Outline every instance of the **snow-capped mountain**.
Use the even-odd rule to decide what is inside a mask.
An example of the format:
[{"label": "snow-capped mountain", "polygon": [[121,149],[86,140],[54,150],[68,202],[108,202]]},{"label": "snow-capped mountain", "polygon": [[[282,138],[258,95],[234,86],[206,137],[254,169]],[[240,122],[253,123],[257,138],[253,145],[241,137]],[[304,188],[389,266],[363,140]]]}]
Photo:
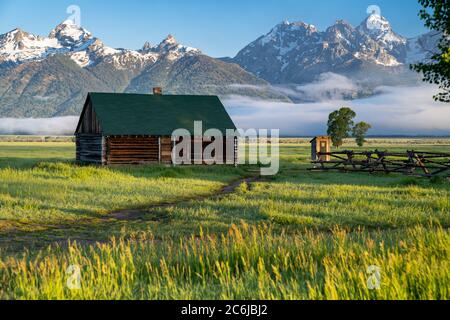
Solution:
[{"label": "snow-capped mountain", "polygon": [[[425,52],[424,47],[418,44],[417,40],[408,40],[394,32],[388,20],[380,15],[373,14],[368,17],[356,28],[345,21],[339,20],[332,26],[323,31],[319,31],[312,25],[301,22],[284,22],[274,27],[270,32],[254,41],[239,52],[235,58],[228,60],[237,63],[245,69],[274,84],[282,84],[303,83],[312,81],[325,72],[330,72],[361,77],[370,71],[372,76],[378,74],[381,78],[391,74],[399,79],[399,72],[408,73],[409,63],[417,61],[414,57],[418,57]],[[410,74],[413,79],[415,75]]]},{"label": "snow-capped mountain", "polygon": [[16,64],[33,60],[45,58],[48,55],[62,50],[63,48],[59,43],[57,39],[43,38],[28,33],[20,29],[15,29],[5,34],[0,35],[0,63],[7,63]]},{"label": "snow-capped mountain", "polygon": [[308,83],[321,79],[321,75],[332,73],[349,77],[358,85],[355,92],[346,92],[346,96],[354,97],[371,95],[377,86],[407,84],[420,81],[418,74],[409,70],[408,64],[430,59],[439,37],[432,33],[408,40],[395,33],[387,19],[372,14],[356,28],[341,19],[324,31],[320,31],[313,25],[301,22],[283,22],[241,50],[235,58],[214,59],[205,55],[198,49],[180,44],[170,35],[156,46],[146,42],[141,49],[135,50],[111,48],[88,31],[69,20],[60,24],[46,37],[37,36],[19,29],[14,30],[0,36],[0,117],[46,117],[64,115],[78,115],[88,91],[150,93],[153,86],[162,86],[165,93],[190,94],[239,94],[286,101],[295,100],[295,96],[287,97],[283,90],[272,90],[270,84],[288,86]]},{"label": "snow-capped mountain", "polygon": [[51,39],[56,39],[60,45],[68,49],[73,50],[82,50],[92,43],[95,40],[90,32],[81,27],[77,26],[74,22],[70,20],[66,20],[51,31],[48,38]]},{"label": "snow-capped mountain", "polygon": [[[171,34],[159,44],[154,46],[146,42],[140,50],[118,49],[109,47],[87,30],[76,25],[71,21],[64,21],[51,31],[48,37],[41,37],[17,29],[0,36],[0,117],[47,117],[59,115],[78,115],[88,91],[110,92],[127,92],[150,93],[153,86],[162,86],[166,93],[219,94],[230,94],[237,93],[290,101],[287,97],[281,94],[252,89],[252,86],[268,86],[267,82],[244,70],[237,65],[228,63],[203,55],[201,50],[179,44]],[[241,83],[246,89],[230,86]]]},{"label": "snow-capped mountain", "polygon": [[[288,72],[291,63],[300,64],[306,63],[304,56],[310,52],[314,52],[320,44],[320,38],[314,26],[302,23],[295,23],[283,22],[272,29],[269,33],[250,44],[240,52],[234,60],[245,69],[248,70],[260,77],[266,77],[272,83],[283,83],[282,74]],[[302,48],[301,53],[298,48]]]},{"label": "snow-capped mountain", "polygon": [[46,59],[49,55],[60,54],[69,54],[84,51],[92,44],[96,41],[88,31],[75,25],[70,21],[65,21],[53,29],[48,37],[37,36],[18,29],[12,31],[0,36],[0,63],[20,64],[26,62]]},{"label": "snow-capped mountain", "polygon": [[38,61],[46,58],[50,55],[59,54],[64,54],[68,56],[76,63],[83,68],[97,64],[104,61],[113,64],[118,68],[122,69],[131,68],[141,68],[148,64],[152,64],[162,57],[174,60],[181,58],[187,55],[201,54],[200,50],[182,45],[177,42],[174,37],[170,35],[157,46],[151,47],[147,42],[142,50],[137,51],[124,49],[116,49],[106,46],[100,39],[96,38],[88,31],[74,24],[70,19],[60,24],[54,29],[50,33],[48,37],[44,38],[27,33],[18,29],[12,31],[0,37],[0,63],[20,64],[25,62],[34,61]]},{"label": "snow-capped mountain", "polygon": [[405,61],[407,45],[407,39],[399,35],[394,32],[389,21],[385,18],[377,14],[372,14],[365,19],[360,25],[357,30],[364,34],[368,35],[389,53],[397,59],[400,64]]}]

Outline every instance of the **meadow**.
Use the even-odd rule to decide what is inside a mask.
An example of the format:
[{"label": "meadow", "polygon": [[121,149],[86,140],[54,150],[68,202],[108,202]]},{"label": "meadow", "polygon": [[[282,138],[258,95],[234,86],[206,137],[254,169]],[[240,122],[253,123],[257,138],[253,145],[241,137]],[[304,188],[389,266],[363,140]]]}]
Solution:
[{"label": "meadow", "polygon": [[[240,185],[231,193],[218,197],[224,187],[242,178],[254,176],[257,168],[249,166],[231,167],[216,166],[204,167],[129,166],[105,168],[73,164],[74,146],[72,142],[0,142],[0,298],[5,299],[450,299],[450,182],[444,179],[428,179],[395,175],[309,172],[310,147],[306,139],[287,139],[282,141],[280,158],[281,167],[279,175]],[[395,151],[413,150],[450,152],[450,139],[372,139],[365,148]],[[80,289],[69,289],[67,282],[73,275],[69,266],[80,266]],[[117,219],[113,213],[119,210],[140,211],[139,219]],[[371,265],[379,270],[379,287],[371,288],[368,282],[374,280]],[[356,149],[351,140],[344,147]]]}]

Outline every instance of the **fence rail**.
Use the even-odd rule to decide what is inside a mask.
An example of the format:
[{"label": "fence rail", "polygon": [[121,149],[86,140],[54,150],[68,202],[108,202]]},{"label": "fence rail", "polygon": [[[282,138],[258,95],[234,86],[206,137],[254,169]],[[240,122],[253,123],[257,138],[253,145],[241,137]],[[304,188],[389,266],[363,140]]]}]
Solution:
[{"label": "fence rail", "polygon": [[373,151],[357,151],[346,150],[338,152],[322,153],[317,154],[319,158],[328,156],[332,159],[328,161],[319,160],[311,162],[315,165],[310,171],[331,171],[356,172],[364,172],[373,173],[377,172],[390,173],[401,173],[409,175],[418,175],[430,177],[440,175],[450,170],[450,153],[444,153],[423,152],[411,150],[403,153],[382,151],[377,150]]}]

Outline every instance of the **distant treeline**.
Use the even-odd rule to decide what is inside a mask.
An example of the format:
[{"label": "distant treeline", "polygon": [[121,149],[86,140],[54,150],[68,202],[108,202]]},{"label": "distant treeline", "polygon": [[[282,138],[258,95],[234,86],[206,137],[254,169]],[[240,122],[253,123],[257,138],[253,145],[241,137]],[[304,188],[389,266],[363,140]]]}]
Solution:
[{"label": "distant treeline", "polygon": [[[402,144],[414,145],[419,144],[429,144],[450,145],[450,137],[368,137],[365,145]],[[75,138],[72,136],[42,136],[20,135],[0,135],[0,142],[74,142]],[[309,145],[310,141],[313,137],[280,137],[280,143],[285,144],[302,144]],[[344,146],[355,146],[355,139],[344,139]]]},{"label": "distant treeline", "polygon": [[75,140],[76,139],[72,136],[41,136],[21,135],[0,135],[0,142],[74,142]]}]

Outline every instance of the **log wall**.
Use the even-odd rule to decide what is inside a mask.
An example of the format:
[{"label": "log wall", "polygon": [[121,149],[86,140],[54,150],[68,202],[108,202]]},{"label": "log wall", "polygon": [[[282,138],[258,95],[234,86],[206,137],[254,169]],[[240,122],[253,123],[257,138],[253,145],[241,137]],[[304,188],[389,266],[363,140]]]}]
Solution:
[{"label": "log wall", "polygon": [[108,137],[106,140],[106,148],[107,164],[134,164],[157,163],[159,162],[160,149],[159,144],[159,137],[141,137]]},{"label": "log wall", "polygon": [[173,146],[172,142],[171,137],[167,136],[159,138],[161,139],[161,163],[166,164],[172,164],[172,146]]},{"label": "log wall", "polygon": [[92,163],[97,164],[105,164],[105,138],[99,135],[76,134],[76,160],[80,162]]},{"label": "log wall", "polygon": [[[191,137],[191,164],[208,164],[204,160],[203,156],[205,148],[209,146],[213,142],[207,138],[202,139],[201,137]],[[223,141],[222,157],[221,161],[217,160],[218,163],[227,164],[232,164],[237,165],[238,161],[238,140],[239,139],[235,138],[229,142],[224,136]],[[195,150],[195,143],[199,142],[202,144],[202,148],[201,153],[197,152],[200,150]],[[227,154],[227,150],[231,150],[231,154]],[[181,141],[181,139],[177,141],[177,143]],[[214,153],[212,157],[215,157]],[[173,149],[173,145],[172,147],[171,151]],[[169,159],[171,164],[171,159]]]},{"label": "log wall", "polygon": [[[81,162],[105,165],[146,164],[153,163],[172,164],[172,152],[174,144],[170,136],[155,137],[141,136],[117,136],[103,137],[99,135],[77,134],[76,139],[76,159]],[[230,143],[224,138],[223,148],[224,164],[237,164],[238,158],[238,150],[237,139]],[[206,140],[202,144],[202,154],[195,154],[194,144],[195,140],[192,138],[191,155],[192,164],[196,164],[194,159],[202,159],[203,151],[211,142]],[[227,149],[233,150],[233,154],[227,155]],[[201,164],[205,164],[204,160]]]}]

